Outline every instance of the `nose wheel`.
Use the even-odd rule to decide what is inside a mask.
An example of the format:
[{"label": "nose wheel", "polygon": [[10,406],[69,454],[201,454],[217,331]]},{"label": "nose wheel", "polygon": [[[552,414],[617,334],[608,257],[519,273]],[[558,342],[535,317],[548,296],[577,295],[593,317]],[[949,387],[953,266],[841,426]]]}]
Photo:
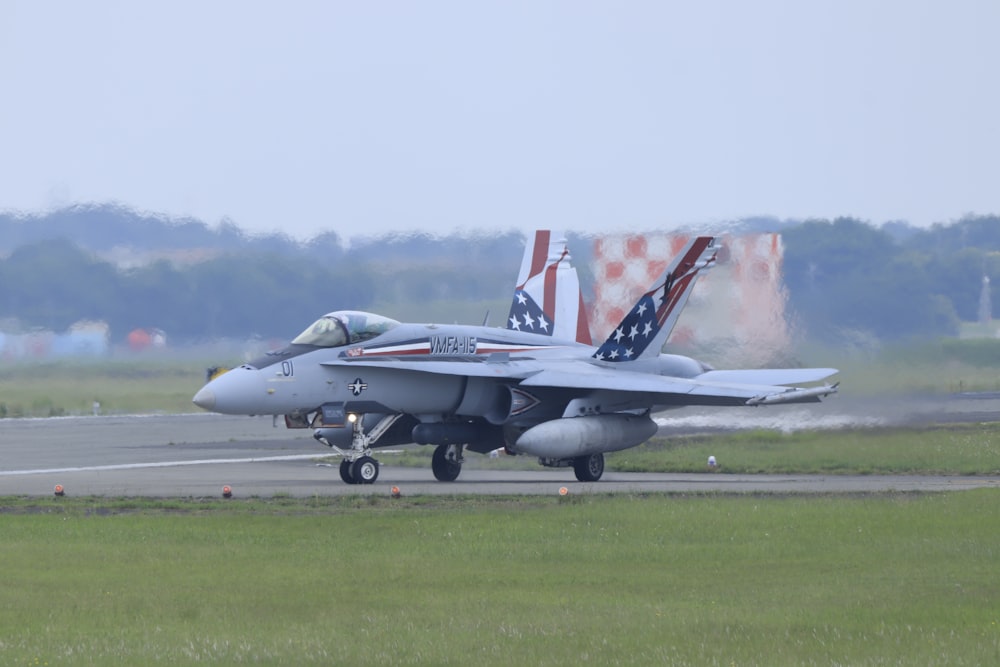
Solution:
[{"label": "nose wheel", "polygon": [[348,484],[355,484],[351,468],[352,462],[348,459],[345,458],[341,460],[340,467],[340,476],[343,481]]},{"label": "nose wheel", "polygon": [[342,480],[348,484],[372,484],[377,480],[379,473],[379,464],[376,460],[369,456],[362,456],[353,462],[346,458],[341,461],[340,468],[340,475]]},{"label": "nose wheel", "polygon": [[378,477],[379,471],[379,465],[377,461],[369,456],[363,456],[355,461],[351,466],[351,472],[356,484],[373,484]]}]

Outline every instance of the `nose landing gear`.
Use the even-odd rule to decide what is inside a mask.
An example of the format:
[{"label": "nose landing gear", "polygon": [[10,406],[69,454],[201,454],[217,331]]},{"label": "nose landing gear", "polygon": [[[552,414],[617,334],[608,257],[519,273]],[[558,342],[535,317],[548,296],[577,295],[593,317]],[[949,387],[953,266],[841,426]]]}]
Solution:
[{"label": "nose landing gear", "polygon": [[369,433],[365,433],[363,425],[363,415],[356,415],[351,423],[352,429],[352,437],[351,448],[347,450],[339,449],[324,433],[324,429],[317,429],[313,437],[323,442],[339,453],[343,457],[340,466],[340,477],[346,484],[372,484],[377,480],[379,473],[379,462],[372,457],[371,445],[395,423],[403,415],[391,414],[382,418]]}]

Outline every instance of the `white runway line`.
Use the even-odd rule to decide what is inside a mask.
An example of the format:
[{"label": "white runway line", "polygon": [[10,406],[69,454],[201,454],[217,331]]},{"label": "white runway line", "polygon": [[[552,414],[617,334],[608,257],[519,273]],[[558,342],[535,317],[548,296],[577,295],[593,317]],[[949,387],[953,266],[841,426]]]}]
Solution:
[{"label": "white runway line", "polygon": [[214,459],[139,463],[78,467],[0,471],[0,476],[10,476],[61,473],[125,470],[201,465],[270,462],[319,459],[332,454],[320,454],[292,455],[231,459]]}]

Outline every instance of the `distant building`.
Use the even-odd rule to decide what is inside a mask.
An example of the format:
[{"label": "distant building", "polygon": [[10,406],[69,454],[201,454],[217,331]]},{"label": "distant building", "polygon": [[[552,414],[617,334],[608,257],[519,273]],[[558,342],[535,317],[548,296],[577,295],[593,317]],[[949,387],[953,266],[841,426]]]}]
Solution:
[{"label": "distant building", "polygon": [[152,348],[159,349],[166,347],[166,333],[159,329],[147,329],[137,328],[130,332],[126,338],[126,341],[130,349],[134,351],[140,351]]},{"label": "distant building", "polygon": [[110,350],[109,326],[103,321],[82,320],[72,324],[65,333],[57,334],[49,330],[36,330],[25,333],[0,333],[0,359],[14,361],[29,359],[46,359],[56,357],[90,357],[107,355]]}]

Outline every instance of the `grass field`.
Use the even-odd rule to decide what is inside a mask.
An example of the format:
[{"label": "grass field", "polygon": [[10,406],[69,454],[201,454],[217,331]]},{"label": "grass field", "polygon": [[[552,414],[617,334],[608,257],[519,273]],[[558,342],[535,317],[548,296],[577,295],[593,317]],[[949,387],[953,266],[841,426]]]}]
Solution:
[{"label": "grass field", "polygon": [[641,472],[663,471],[680,472],[703,472],[709,455],[714,456],[721,464],[720,471],[734,473],[891,474],[1000,474],[1000,423],[990,422],[926,427],[847,429],[785,433],[769,430],[653,439],[644,445],[615,454],[608,460],[615,470]]},{"label": "grass field", "polygon": [[0,417],[40,417],[91,414],[94,401],[99,402],[101,413],[108,414],[159,413],[182,413],[196,410],[191,402],[193,395],[205,382],[205,369],[211,363],[171,359],[162,360],[78,361],[0,365]]},{"label": "grass field", "polygon": [[1000,663],[999,493],[991,489],[947,494],[852,497],[642,495],[630,497],[345,499],[213,501],[1,500],[0,663],[8,665],[119,664],[736,665],[983,665]]}]

